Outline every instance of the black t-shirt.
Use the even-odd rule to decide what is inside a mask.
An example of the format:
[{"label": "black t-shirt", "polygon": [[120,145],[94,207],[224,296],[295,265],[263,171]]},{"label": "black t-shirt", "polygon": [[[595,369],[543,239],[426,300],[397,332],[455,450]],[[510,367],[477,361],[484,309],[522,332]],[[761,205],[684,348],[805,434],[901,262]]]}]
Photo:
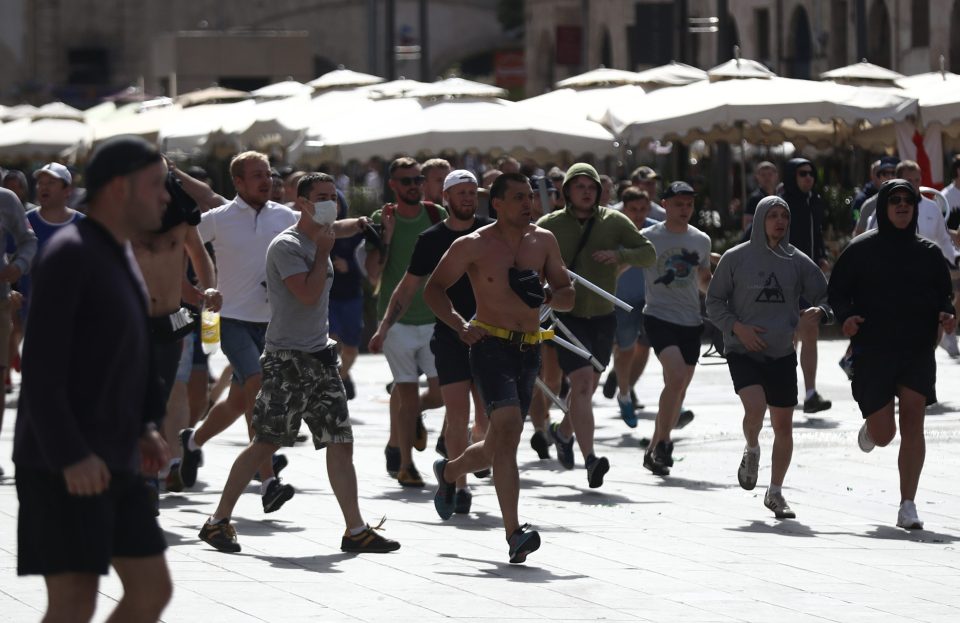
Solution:
[{"label": "black t-shirt", "polygon": [[[429,276],[436,267],[445,253],[456,239],[471,233],[482,227],[494,223],[492,219],[478,216],[471,227],[462,231],[451,230],[442,222],[436,224],[423,231],[418,237],[410,261],[408,272],[419,277]],[[446,291],[455,309],[463,318],[470,320],[476,312],[476,304],[468,276],[465,274]]]},{"label": "black t-shirt", "polygon": [[200,223],[202,211],[198,205],[183,189],[179,180],[170,176],[167,182],[166,187],[171,199],[163,215],[161,227],[159,233],[164,233],[183,223],[194,226]]},{"label": "black t-shirt", "polygon": [[[363,296],[362,282],[363,277],[356,254],[356,250],[363,240],[363,234],[357,234],[350,237],[337,239],[330,253],[331,259],[342,259],[346,261],[348,268],[346,272],[335,272],[329,296],[331,300],[351,300]],[[348,218],[349,209],[345,195],[338,188],[337,193],[338,212],[337,220]]]}]

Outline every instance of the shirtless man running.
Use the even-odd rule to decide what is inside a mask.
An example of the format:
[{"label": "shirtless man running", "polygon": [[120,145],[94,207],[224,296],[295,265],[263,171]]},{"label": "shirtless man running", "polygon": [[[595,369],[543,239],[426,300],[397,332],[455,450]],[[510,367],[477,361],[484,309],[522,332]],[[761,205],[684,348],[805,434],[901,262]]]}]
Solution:
[{"label": "shirtless man running", "polygon": [[[470,446],[455,460],[440,459],[433,465],[439,487],[435,497],[435,508],[442,519],[449,519],[455,511],[456,480],[463,476],[492,466],[509,547],[510,563],[520,563],[541,544],[538,532],[518,524],[519,478],[516,453],[540,364],[540,343],[544,338],[538,321],[541,303],[561,311],[572,309],[575,294],[563,263],[555,236],[531,223],[532,190],[525,175],[507,172],[497,178],[490,190],[490,200],[499,220],[455,241],[433,273],[424,290],[424,299],[437,318],[452,328],[469,347],[471,364],[490,422],[486,439]],[[445,291],[467,273],[477,302],[476,319],[469,321],[458,314]],[[551,289],[545,290],[540,282],[544,276]]]}]

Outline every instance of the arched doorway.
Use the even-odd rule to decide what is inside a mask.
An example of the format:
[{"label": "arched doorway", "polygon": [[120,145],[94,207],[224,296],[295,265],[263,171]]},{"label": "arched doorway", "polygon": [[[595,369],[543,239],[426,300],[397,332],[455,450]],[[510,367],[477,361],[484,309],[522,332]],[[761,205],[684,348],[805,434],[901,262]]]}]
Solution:
[{"label": "arched doorway", "polygon": [[892,44],[892,36],[889,13],[884,0],[874,0],[868,15],[868,30],[867,61],[886,68],[892,68],[892,58],[891,54]]},{"label": "arched doorway", "polygon": [[804,79],[811,79],[811,64],[813,56],[813,43],[809,17],[806,10],[802,5],[797,5],[791,17],[788,44],[789,44],[786,68],[786,75],[793,78]]},{"label": "arched doorway", "polygon": [[960,0],[955,0],[951,14],[951,28],[949,44],[949,70],[955,73],[960,73]]},{"label": "arched doorway", "polygon": [[720,49],[718,51],[718,64],[731,59],[734,57],[734,46],[741,46],[739,30],[734,16],[728,13],[722,34]]},{"label": "arched doorway", "polygon": [[609,29],[603,28],[602,32],[599,59],[600,64],[608,68],[613,68],[612,47],[611,39]]}]

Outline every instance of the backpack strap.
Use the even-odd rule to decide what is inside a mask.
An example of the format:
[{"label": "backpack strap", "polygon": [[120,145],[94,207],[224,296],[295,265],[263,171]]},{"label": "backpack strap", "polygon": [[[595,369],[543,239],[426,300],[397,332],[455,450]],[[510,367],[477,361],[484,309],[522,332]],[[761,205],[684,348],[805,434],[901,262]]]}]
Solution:
[{"label": "backpack strap", "polygon": [[432,202],[426,201],[422,201],[424,207],[432,224],[435,224],[443,220],[441,216],[438,208],[436,204]]}]

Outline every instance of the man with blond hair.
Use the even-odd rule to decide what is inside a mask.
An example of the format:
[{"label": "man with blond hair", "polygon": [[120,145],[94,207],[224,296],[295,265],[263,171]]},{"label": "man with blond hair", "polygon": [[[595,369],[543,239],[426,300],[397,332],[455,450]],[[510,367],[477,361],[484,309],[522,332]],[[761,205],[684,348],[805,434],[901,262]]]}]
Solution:
[{"label": "man with blond hair", "polygon": [[446,176],[451,172],[451,165],[447,160],[440,158],[427,159],[422,165],[420,174],[424,177],[423,192],[423,196],[424,200],[432,202],[438,205],[443,205],[443,187]]}]

